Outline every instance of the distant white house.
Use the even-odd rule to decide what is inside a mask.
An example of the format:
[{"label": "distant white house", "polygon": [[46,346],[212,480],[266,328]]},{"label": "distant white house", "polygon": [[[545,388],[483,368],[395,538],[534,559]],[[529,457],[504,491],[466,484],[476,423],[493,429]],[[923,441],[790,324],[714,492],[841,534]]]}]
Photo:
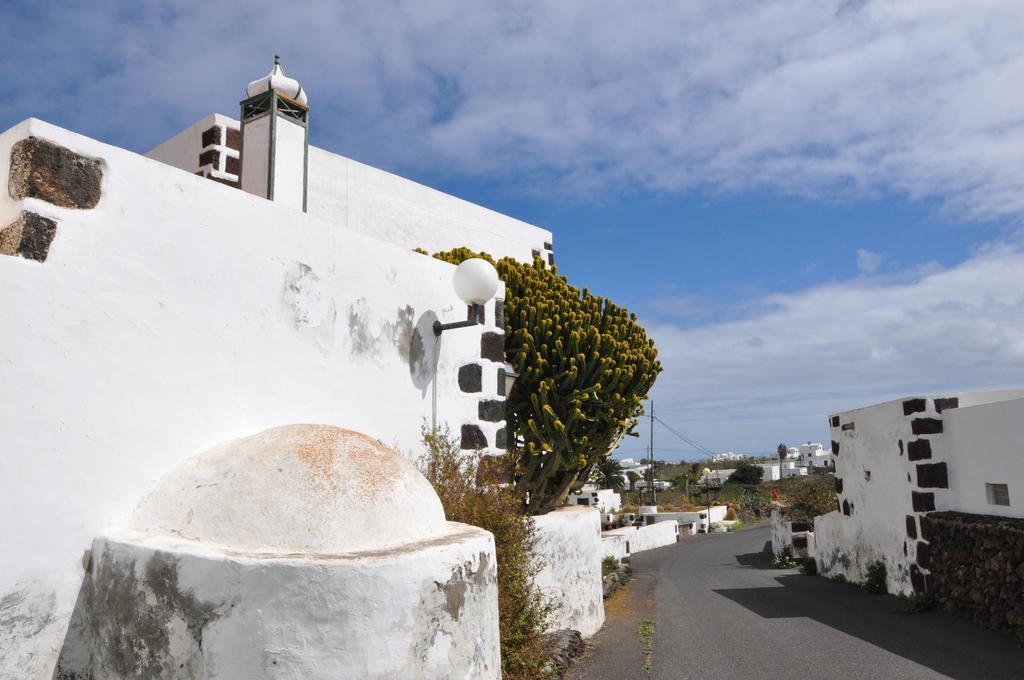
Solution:
[{"label": "distant white house", "polygon": [[570,494],[567,499],[567,504],[572,505],[580,505],[598,508],[601,513],[612,513],[617,512],[622,508],[621,495],[610,489],[598,489],[593,485],[584,485],[584,487],[577,492]]},{"label": "distant white house", "polygon": [[743,454],[731,452],[726,452],[713,455],[711,460],[714,462],[739,461],[746,459],[747,456]]},{"label": "distant white house", "polygon": [[702,475],[697,483],[703,486],[719,486],[727,481],[736,470],[737,469],[725,469],[721,470],[713,470],[707,475]]},{"label": "distant white house", "polygon": [[[622,469],[622,478],[624,488],[629,489],[630,487],[628,473],[633,472],[642,479],[645,477],[646,473],[649,468],[649,464],[639,462],[632,458],[618,459]],[[634,488],[640,488],[639,483]]]},{"label": "distant white house", "polygon": [[809,442],[798,447],[801,464],[808,468],[834,468],[833,454],[831,449],[824,449],[820,443],[813,442]]}]

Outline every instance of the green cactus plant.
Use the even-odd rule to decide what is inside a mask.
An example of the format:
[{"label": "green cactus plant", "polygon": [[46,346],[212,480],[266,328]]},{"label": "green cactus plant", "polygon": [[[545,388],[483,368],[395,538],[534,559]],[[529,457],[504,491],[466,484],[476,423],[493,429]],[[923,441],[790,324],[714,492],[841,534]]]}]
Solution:
[{"label": "green cactus plant", "polygon": [[487,254],[460,248],[433,255],[454,265],[474,256],[493,262],[506,286],[505,315],[505,357],[519,375],[508,401],[509,450],[514,463],[513,476],[518,490],[523,493],[529,514],[544,514],[561,504],[569,492],[579,488],[588,478],[593,467],[608,456],[625,436],[633,435],[638,417],[643,414],[643,401],[661,370],[655,347],[634,314],[606,299],[576,288],[539,258],[529,265],[508,257],[496,262]]}]

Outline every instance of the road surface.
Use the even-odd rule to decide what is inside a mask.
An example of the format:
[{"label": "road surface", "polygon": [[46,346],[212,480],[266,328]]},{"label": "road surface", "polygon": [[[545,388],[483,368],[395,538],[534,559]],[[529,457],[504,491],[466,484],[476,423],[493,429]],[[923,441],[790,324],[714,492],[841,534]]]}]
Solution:
[{"label": "road surface", "polygon": [[574,666],[569,676],[575,680],[729,680],[740,679],[917,680],[947,678],[962,680],[1024,679],[1024,652],[1011,634],[981,630],[969,622],[940,612],[905,614],[897,597],[864,594],[856,586],[798,574],[797,570],[771,570],[766,543],[770,540],[768,526],[760,525],[732,533],[686,538],[681,543],[633,556],[634,579],[605,603],[608,621],[592,641],[590,652]]}]

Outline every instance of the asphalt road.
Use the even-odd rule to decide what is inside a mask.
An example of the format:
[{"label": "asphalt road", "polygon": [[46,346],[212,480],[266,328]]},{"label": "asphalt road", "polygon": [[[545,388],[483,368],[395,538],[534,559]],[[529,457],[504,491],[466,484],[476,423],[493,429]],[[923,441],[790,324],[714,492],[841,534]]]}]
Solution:
[{"label": "asphalt road", "polygon": [[[897,597],[866,595],[855,586],[801,575],[795,570],[771,570],[766,544],[769,539],[768,527],[761,525],[732,533],[690,537],[675,545],[633,556],[634,580],[606,602],[607,623],[592,640],[588,654],[573,667],[569,677],[579,680],[688,680],[778,679],[889,680],[951,678],[959,680],[1024,679],[1024,651],[1010,634],[982,630],[967,621],[939,612],[905,614]],[[646,652],[644,637],[638,633],[643,621],[653,621],[654,632]]]}]

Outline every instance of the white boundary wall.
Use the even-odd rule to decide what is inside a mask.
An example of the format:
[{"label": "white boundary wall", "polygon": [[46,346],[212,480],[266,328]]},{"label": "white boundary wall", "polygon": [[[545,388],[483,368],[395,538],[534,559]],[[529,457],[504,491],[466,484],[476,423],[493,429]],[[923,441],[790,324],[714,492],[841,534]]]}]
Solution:
[{"label": "white boundary wall", "polygon": [[604,621],[603,588],[601,561],[605,554],[601,538],[600,513],[595,509],[578,506],[568,506],[534,518],[538,536],[535,553],[545,566],[535,579],[535,586],[557,607],[549,622],[549,630],[572,629],[579,631],[585,637],[590,637],[600,629]]},{"label": "white boundary wall", "polygon": [[[463,320],[467,311],[451,287],[452,266],[112,146],[30,119],[0,135],[0,176],[6,181],[12,144],[31,135],[103,161],[103,195],[95,210],[67,210],[32,198],[16,202],[0,191],[0,216],[5,224],[23,208],[57,220],[57,233],[45,262],[0,256],[0,302],[6,321],[0,340],[0,451],[7,471],[0,479],[0,516],[13,520],[0,523],[0,601],[21,625],[0,627],[0,678],[49,677],[83,578],[83,554],[99,531],[126,516],[157,478],[179,461],[216,443],[287,423],[329,423],[364,432],[410,456],[420,455],[420,427],[431,419],[431,384],[437,359],[438,420],[458,433],[463,423],[477,422],[478,399],[497,394],[497,368],[480,359],[480,328],[444,334],[439,348],[430,329],[434,319]],[[482,393],[464,394],[457,384],[457,367],[471,361],[484,364]],[[479,424],[492,442],[500,424]],[[493,325],[493,304],[486,311]]]}]

